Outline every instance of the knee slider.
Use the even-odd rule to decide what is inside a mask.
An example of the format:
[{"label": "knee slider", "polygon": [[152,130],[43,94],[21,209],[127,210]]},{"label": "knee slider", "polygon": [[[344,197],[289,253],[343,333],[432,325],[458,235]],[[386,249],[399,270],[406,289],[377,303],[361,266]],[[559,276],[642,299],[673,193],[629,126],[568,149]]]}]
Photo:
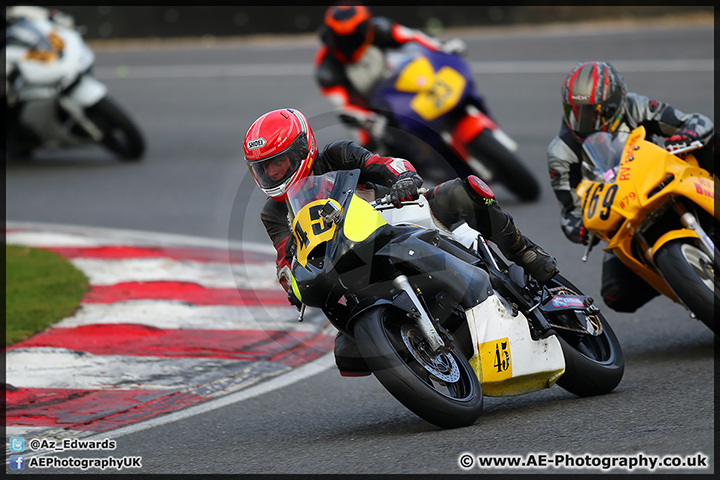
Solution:
[{"label": "knee slider", "polygon": [[462,180],[462,182],[465,189],[471,198],[476,202],[482,204],[491,204],[495,201],[493,192],[485,182],[475,175],[471,175]]}]

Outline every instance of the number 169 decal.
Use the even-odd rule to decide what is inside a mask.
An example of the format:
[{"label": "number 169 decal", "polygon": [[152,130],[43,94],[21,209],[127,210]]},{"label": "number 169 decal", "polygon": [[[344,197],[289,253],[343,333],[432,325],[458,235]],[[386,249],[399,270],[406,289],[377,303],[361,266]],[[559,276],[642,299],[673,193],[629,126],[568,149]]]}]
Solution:
[{"label": "number 169 decal", "polygon": [[[587,195],[585,201],[588,202],[586,213],[588,219],[592,219],[596,213],[601,194],[607,184],[601,183],[596,185],[594,189]],[[602,200],[602,207],[599,213],[599,218],[604,221],[608,219],[610,215],[611,207],[618,189],[618,184],[612,184],[607,190]],[[584,205],[582,209],[586,209]]]}]

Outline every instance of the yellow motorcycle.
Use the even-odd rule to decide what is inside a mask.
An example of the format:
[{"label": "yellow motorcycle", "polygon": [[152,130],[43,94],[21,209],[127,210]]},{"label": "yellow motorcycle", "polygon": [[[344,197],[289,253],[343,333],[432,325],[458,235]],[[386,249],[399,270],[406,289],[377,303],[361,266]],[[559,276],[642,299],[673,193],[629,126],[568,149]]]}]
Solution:
[{"label": "yellow motorcycle", "polygon": [[[583,259],[585,261],[598,238],[608,244],[603,248],[613,252],[622,262],[659,292],[687,308],[692,316],[699,319],[714,331],[714,305],[718,300],[718,284],[714,274],[718,259],[713,237],[718,225],[718,218],[714,208],[715,178],[699,166],[691,151],[701,146],[700,142],[671,153],[646,139],[646,130],[641,126],[631,132],[609,133],[599,132],[588,137],[583,145],[582,180],[576,190],[582,200],[583,222],[592,235]],[[681,153],[687,155],[685,159],[677,157]]]}]

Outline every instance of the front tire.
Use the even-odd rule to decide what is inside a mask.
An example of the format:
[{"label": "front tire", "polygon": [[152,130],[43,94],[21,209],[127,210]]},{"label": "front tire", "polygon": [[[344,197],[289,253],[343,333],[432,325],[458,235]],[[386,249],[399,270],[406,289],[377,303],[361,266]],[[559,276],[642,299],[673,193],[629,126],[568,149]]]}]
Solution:
[{"label": "front tire", "polygon": [[427,344],[414,322],[401,312],[392,307],[380,306],[365,313],[356,321],[354,329],[355,340],[367,364],[384,387],[401,403],[424,420],[443,428],[455,428],[471,425],[479,418],[483,405],[483,397],[479,381],[473,369],[457,347],[447,353],[434,355],[426,350]]},{"label": "front tire", "polygon": [[[560,342],[565,360],[566,366],[565,372],[556,383],[565,390],[579,396],[591,396],[609,393],[620,383],[624,373],[624,358],[620,344],[614,332],[602,314],[598,313],[589,319],[601,333],[597,336],[590,334],[584,334],[561,328],[555,328],[556,335]],[[561,275],[555,275],[547,285],[554,294],[563,293],[573,295],[581,295],[581,291]],[[563,326],[567,321],[570,326],[575,320],[571,317],[565,314],[549,319],[550,323]]]},{"label": "front tire", "polygon": [[131,161],[138,161],[144,153],[145,145],[143,135],[135,124],[119,105],[106,96],[97,103],[86,110],[87,117],[103,132],[103,145],[109,150],[119,156],[120,160]]},{"label": "front tire", "polygon": [[657,266],[666,282],[680,299],[695,315],[699,319],[715,333],[714,304],[718,299],[714,293],[718,291],[714,271],[713,260],[690,239],[680,239],[671,241],[661,247],[656,253],[654,259]]}]

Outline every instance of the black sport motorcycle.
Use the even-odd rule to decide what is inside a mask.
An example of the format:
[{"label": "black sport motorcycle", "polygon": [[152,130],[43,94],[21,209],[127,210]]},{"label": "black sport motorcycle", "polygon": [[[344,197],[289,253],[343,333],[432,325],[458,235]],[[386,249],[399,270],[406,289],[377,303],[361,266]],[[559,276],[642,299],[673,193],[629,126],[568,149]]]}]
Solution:
[{"label": "black sport motorcycle", "polygon": [[402,404],[428,422],[446,429],[474,424],[482,412],[483,395],[500,396],[524,394],[557,384],[575,395],[586,396],[608,393],[618,385],[624,372],[623,353],[615,335],[593,300],[558,273],[544,287],[515,264],[506,262],[480,234],[465,225],[451,232],[432,223],[424,196],[396,210],[385,197],[369,202],[365,191],[357,189],[360,170],[346,170],[308,177],[289,189],[287,202],[297,247],[292,265],[294,294],[303,302],[300,320],[306,306],[320,308],[334,327],[355,340],[363,358],[381,384]]}]

